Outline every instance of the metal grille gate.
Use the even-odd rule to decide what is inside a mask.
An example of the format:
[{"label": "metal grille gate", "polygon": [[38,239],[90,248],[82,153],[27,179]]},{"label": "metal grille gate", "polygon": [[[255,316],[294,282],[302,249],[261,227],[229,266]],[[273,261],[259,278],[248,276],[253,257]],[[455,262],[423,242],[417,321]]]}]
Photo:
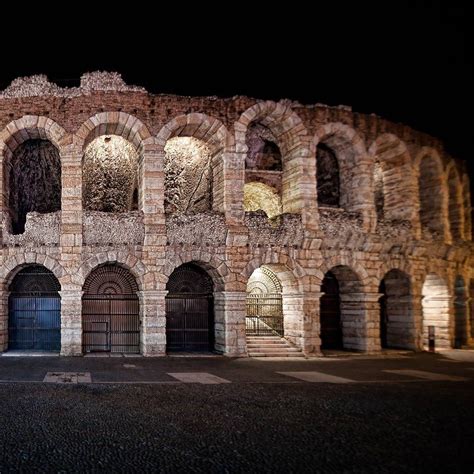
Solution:
[{"label": "metal grille gate", "polygon": [[196,265],[186,264],[177,268],[170,277],[167,285],[168,293],[166,300],[166,327],[167,351],[211,351],[214,347],[214,327],[213,294],[213,281],[206,272]]},{"label": "metal grille gate", "polygon": [[61,315],[61,301],[58,291],[60,287],[59,282],[49,270],[39,265],[32,265],[22,270],[16,275],[10,287],[11,292],[8,303],[9,313],[9,349],[18,350],[60,351],[61,343],[60,337]]},{"label": "metal grille gate", "polygon": [[208,295],[175,295],[167,296],[166,303],[167,327],[166,331],[167,339],[167,349],[171,351],[209,351],[213,346],[213,333],[212,298]]},{"label": "metal grille gate", "polygon": [[329,271],[323,279],[321,290],[324,294],[320,300],[320,312],[321,334],[321,349],[343,349],[343,335],[342,330],[340,306],[339,286],[336,276]]},{"label": "metal grille gate", "polygon": [[139,302],[136,297],[123,295],[101,295],[96,297],[88,296],[83,299],[83,346],[84,352],[102,352],[139,353],[139,348],[140,329],[139,326]]},{"label": "metal grille gate", "polygon": [[247,294],[246,304],[247,308],[246,315],[246,334],[253,336],[270,336],[275,335],[284,336],[283,312],[282,307],[282,294],[269,294]]},{"label": "metal grille gate", "polygon": [[85,281],[82,308],[83,330],[83,352],[92,352],[139,353],[140,343],[139,301],[136,294],[138,287],[132,275],[124,268],[109,264],[98,268]]}]

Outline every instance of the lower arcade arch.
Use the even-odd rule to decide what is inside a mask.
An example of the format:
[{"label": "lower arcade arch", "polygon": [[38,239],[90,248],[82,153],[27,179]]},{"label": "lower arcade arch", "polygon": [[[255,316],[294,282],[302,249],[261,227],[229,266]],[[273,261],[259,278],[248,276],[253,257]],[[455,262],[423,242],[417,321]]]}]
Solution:
[{"label": "lower arcade arch", "polygon": [[83,287],[82,310],[82,319],[83,331],[82,342],[83,352],[140,353],[140,326],[138,286],[134,276],[126,269],[116,264],[107,263],[93,270],[86,279]]},{"label": "lower arcade arch", "polygon": [[410,288],[410,280],[407,274],[397,269],[393,269],[386,273],[379,286],[380,300],[380,343],[382,348],[391,348],[412,349],[416,348],[412,300]]},{"label": "lower arcade arch", "polygon": [[59,282],[52,272],[41,265],[34,264],[26,267],[19,271],[13,279],[9,287],[8,310],[8,349],[13,350],[59,351],[61,347],[61,313],[60,286]]},{"label": "lower arcade arch", "polygon": [[444,279],[435,274],[427,274],[422,290],[423,326],[423,345],[424,349],[429,349],[429,335],[434,333],[435,343],[435,348],[452,348],[449,311],[450,299],[448,287]]},{"label": "lower arcade arch", "polygon": [[322,350],[343,349],[364,350],[366,342],[365,331],[365,311],[361,283],[356,273],[348,267],[340,265],[332,268],[325,275],[321,287],[322,295],[320,299],[320,334]]},{"label": "lower arcade arch", "polygon": [[168,293],[166,297],[166,352],[183,351],[188,352],[205,352],[214,350],[215,346],[214,301],[213,295],[214,287],[213,280],[206,271],[196,264],[192,263],[186,263],[175,269],[171,275],[166,286]]},{"label": "lower arcade arch", "polygon": [[246,336],[278,336],[282,337],[285,335],[284,326],[282,291],[282,285],[276,274],[268,267],[264,265],[254,270],[247,283],[246,310]]}]

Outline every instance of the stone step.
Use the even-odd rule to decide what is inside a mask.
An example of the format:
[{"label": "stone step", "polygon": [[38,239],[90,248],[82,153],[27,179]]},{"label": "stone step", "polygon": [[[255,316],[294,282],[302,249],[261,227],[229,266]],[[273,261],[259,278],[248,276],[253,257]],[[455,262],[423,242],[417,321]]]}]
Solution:
[{"label": "stone step", "polygon": [[287,347],[289,347],[290,346],[286,343],[281,341],[268,341],[263,342],[247,342],[247,346],[275,346],[279,345]]},{"label": "stone step", "polygon": [[250,342],[261,342],[274,341],[278,341],[278,342],[282,341],[286,342],[287,341],[279,337],[271,338],[270,337],[266,338],[251,338],[247,337],[247,341]]},{"label": "stone step", "polygon": [[249,348],[249,351],[254,352],[301,352],[301,350],[297,348],[289,347],[286,346],[282,347],[277,347],[273,348],[263,347],[255,347]]},{"label": "stone step", "polygon": [[300,352],[250,352],[248,353],[249,357],[295,357],[304,358],[304,354]]}]

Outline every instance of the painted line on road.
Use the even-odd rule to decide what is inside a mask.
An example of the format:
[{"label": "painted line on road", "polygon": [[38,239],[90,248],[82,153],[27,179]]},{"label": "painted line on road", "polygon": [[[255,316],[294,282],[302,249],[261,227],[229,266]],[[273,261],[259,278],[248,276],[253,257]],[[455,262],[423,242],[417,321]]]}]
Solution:
[{"label": "painted line on road", "polygon": [[47,372],[47,373],[42,381],[48,383],[65,384],[91,383],[91,376],[90,372]]},{"label": "painted line on road", "polygon": [[402,375],[410,376],[427,380],[436,381],[465,381],[469,380],[469,378],[457,376],[436,373],[418,370],[404,369],[399,370],[384,370],[384,372],[397,374]]},{"label": "painted line on road", "polygon": [[180,381],[186,383],[214,384],[232,383],[228,380],[209,373],[193,372],[191,373],[168,373],[171,377],[175,378]]},{"label": "painted line on road", "polygon": [[353,380],[336,376],[324,373],[313,371],[308,371],[306,372],[276,372],[279,374],[295,378],[302,380],[306,382],[319,383],[323,382],[330,383],[339,383],[337,384],[346,383],[351,383],[355,381]]}]

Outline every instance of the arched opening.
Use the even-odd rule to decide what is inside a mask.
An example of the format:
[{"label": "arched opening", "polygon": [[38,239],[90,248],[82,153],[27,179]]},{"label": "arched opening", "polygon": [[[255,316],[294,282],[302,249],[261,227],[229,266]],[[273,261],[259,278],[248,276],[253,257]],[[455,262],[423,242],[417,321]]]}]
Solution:
[{"label": "arched opening", "polygon": [[320,291],[325,294],[321,295],[320,306],[321,341],[321,349],[343,349],[343,338],[341,316],[339,288],[339,284],[334,274],[330,271],[325,274]]},{"label": "arched opening", "polygon": [[365,348],[365,314],[364,301],[361,297],[361,283],[356,273],[348,267],[342,265],[331,268],[325,275],[321,287],[322,295],[320,299],[320,327],[321,349],[351,349],[360,350]]},{"label": "arched opening", "polygon": [[93,270],[86,279],[83,287],[82,310],[83,337],[82,344],[84,353],[95,352],[130,353],[140,353],[140,325],[138,292],[139,288],[133,275],[126,269],[116,264],[108,263]]},{"label": "arched opening", "polygon": [[462,236],[462,220],[463,216],[462,207],[463,205],[461,191],[462,191],[459,177],[454,166],[451,166],[448,173],[449,203],[448,208],[448,212],[451,235],[453,239],[460,239]]},{"label": "arched opening", "polygon": [[434,332],[435,344],[435,348],[448,348],[452,347],[451,340],[449,314],[450,297],[448,288],[444,280],[436,274],[429,274],[426,278],[422,289],[423,327],[423,345],[425,349],[429,349],[429,334]]},{"label": "arched opening", "polygon": [[9,159],[4,160],[6,200],[5,205],[8,210],[7,215],[9,221],[10,229],[13,234],[21,234],[25,232],[25,227],[30,216],[35,212],[43,214],[55,212],[61,210],[61,165],[59,151],[53,143],[48,140],[34,138],[26,140],[15,148]]},{"label": "arched opening", "polygon": [[61,315],[60,284],[52,272],[40,265],[29,265],[16,274],[9,287],[10,293],[8,303],[9,342],[7,347],[11,350],[59,351],[61,347],[61,338],[60,334],[61,322]]},{"label": "arched opening", "polygon": [[254,270],[247,283],[246,318],[246,332],[247,336],[284,336],[284,324],[282,294],[282,285],[276,274],[272,270],[266,266],[262,266]]},{"label": "arched opening", "polygon": [[271,129],[259,122],[253,122],[247,127],[246,137],[247,153],[245,163],[244,211],[248,212],[263,210],[269,218],[275,217],[283,212],[281,203],[282,183],[282,155],[277,141]]},{"label": "arched opening", "polygon": [[430,155],[424,155],[421,159],[419,167],[419,180],[418,185],[419,189],[420,211],[420,221],[423,229],[433,232],[443,237],[444,233],[444,226],[442,209],[443,193],[441,182],[441,172],[440,165],[436,158]]},{"label": "arched opening", "polygon": [[114,135],[101,135],[91,141],[85,149],[83,161],[83,207],[85,211],[95,211],[111,213],[122,213],[131,211],[138,206],[138,154],[134,145],[120,136]]},{"label": "arched opening", "polygon": [[165,213],[170,214],[195,214],[210,211],[213,207],[213,184],[212,155],[211,150],[204,141],[193,137],[183,136],[176,136],[167,141],[164,149],[165,153],[164,167],[165,171]]},{"label": "arched opening", "polygon": [[378,220],[400,220],[411,221],[413,217],[413,203],[416,193],[416,184],[414,180],[414,174],[412,170],[411,159],[406,146],[398,137],[392,134],[381,134],[372,145],[369,151],[374,158],[374,198],[376,211]]},{"label": "arched opening", "polygon": [[205,270],[193,263],[186,263],[175,269],[169,278],[166,288],[168,292],[166,299],[166,344],[167,352],[183,351],[188,352],[206,352],[214,350],[215,340],[214,310],[213,297],[214,286],[212,279]]},{"label": "arched opening", "polygon": [[412,309],[412,302],[410,290],[410,281],[408,275],[398,269],[393,269],[388,272],[382,280],[379,287],[379,291],[382,295],[379,300],[380,306],[380,340],[382,348],[390,348],[415,349],[415,333]]},{"label": "arched opening", "polygon": [[318,206],[339,207],[340,195],[339,170],[339,166],[337,157],[335,153],[329,146],[324,143],[318,143],[316,150],[317,187]]},{"label": "arched opening", "polygon": [[454,348],[460,348],[468,343],[469,337],[469,314],[467,302],[468,301],[466,284],[463,278],[458,275],[455,280],[455,295],[454,306],[455,310],[454,317]]}]

